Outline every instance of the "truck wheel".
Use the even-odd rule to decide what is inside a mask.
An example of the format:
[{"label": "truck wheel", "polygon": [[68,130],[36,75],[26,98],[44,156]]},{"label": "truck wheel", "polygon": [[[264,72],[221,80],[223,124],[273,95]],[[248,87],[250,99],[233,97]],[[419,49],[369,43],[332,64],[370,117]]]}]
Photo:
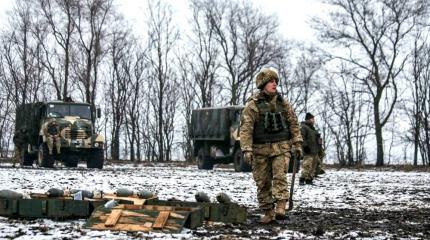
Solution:
[{"label": "truck wheel", "polygon": [[244,161],[243,154],[240,148],[236,150],[234,155],[233,158],[234,168],[236,172],[250,172],[252,169],[250,165]]},{"label": "truck wheel", "polygon": [[46,143],[41,143],[39,147],[38,156],[38,165],[41,167],[49,168],[53,168],[55,160],[53,155],[50,155],[49,152],[48,147]]},{"label": "truck wheel", "polygon": [[67,167],[77,167],[79,160],[79,156],[75,155],[66,155],[68,156],[64,156],[63,159],[64,165]]},{"label": "truck wheel", "polygon": [[209,154],[205,151],[204,147],[203,147],[198,150],[198,152],[197,159],[198,169],[211,170],[214,168],[213,164],[210,160],[210,158]]},{"label": "truck wheel", "polygon": [[96,168],[101,169],[103,168],[104,160],[104,154],[103,149],[92,149],[87,159],[87,168]]},{"label": "truck wheel", "polygon": [[22,157],[22,165],[25,166],[32,166],[33,164],[34,159],[32,155],[26,150],[25,149]]}]

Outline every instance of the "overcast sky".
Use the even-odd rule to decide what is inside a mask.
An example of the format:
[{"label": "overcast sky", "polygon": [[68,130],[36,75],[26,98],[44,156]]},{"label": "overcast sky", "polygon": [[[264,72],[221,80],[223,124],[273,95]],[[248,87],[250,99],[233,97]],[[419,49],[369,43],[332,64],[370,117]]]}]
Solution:
[{"label": "overcast sky", "polygon": [[[288,38],[300,41],[311,41],[315,40],[314,33],[308,23],[309,19],[313,16],[321,14],[324,7],[320,0],[248,0],[254,2],[255,6],[260,7],[265,13],[277,15],[280,23],[280,30],[283,35]],[[144,3],[147,1],[139,0],[116,0],[116,2],[128,20],[130,20],[135,28],[138,28],[143,25],[144,18],[142,14],[144,11]],[[187,23],[187,16],[188,0],[163,0],[170,2],[173,8],[179,23]],[[15,0],[0,0],[0,30],[7,23],[6,11],[11,9]]]}]

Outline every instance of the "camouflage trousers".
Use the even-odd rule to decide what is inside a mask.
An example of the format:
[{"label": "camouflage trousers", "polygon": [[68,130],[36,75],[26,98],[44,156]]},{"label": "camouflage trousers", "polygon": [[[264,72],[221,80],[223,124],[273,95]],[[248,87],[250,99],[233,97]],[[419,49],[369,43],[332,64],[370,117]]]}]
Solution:
[{"label": "camouflage trousers", "polygon": [[288,200],[289,196],[287,178],[288,166],[290,158],[290,153],[285,153],[280,155],[272,157],[267,157],[259,155],[254,155],[252,166],[252,171],[254,180],[257,186],[257,198],[259,203],[259,207],[264,210],[273,209],[275,201],[284,200]]},{"label": "camouflage trousers", "polygon": [[309,180],[314,178],[319,159],[318,154],[308,154],[304,155],[302,167],[301,172],[301,178],[303,178]]},{"label": "camouflage trousers", "polygon": [[57,154],[60,154],[61,145],[61,141],[59,137],[55,137],[49,136],[51,137],[47,137],[47,143],[46,141],[48,148],[50,156],[51,155],[53,154],[53,149],[55,143]]},{"label": "camouflage trousers", "polygon": [[318,158],[315,169],[314,174],[314,176],[318,175],[319,172],[323,171],[322,166],[322,158],[318,157]]},{"label": "camouflage trousers", "polygon": [[22,165],[22,152],[20,148],[16,147],[15,147],[14,151],[13,166],[15,166],[17,164]]}]

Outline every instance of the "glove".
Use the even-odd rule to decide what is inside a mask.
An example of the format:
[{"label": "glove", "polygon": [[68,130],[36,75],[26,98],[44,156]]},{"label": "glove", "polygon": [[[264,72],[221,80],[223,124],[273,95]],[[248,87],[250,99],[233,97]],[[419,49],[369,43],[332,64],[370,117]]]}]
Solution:
[{"label": "glove", "polygon": [[243,153],[243,157],[245,162],[250,165],[252,166],[253,156],[252,152],[251,151],[247,151]]}]

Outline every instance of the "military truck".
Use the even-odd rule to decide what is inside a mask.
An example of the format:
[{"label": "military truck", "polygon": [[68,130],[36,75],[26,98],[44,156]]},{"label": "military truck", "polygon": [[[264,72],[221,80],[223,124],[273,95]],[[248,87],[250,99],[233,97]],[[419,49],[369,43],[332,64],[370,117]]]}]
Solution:
[{"label": "military truck", "polygon": [[197,109],[192,111],[191,126],[192,124],[191,132],[194,148],[194,155],[199,169],[204,169],[208,170],[213,169],[215,164],[223,163],[226,164],[233,163],[235,171],[243,171],[247,172],[251,170],[251,167],[244,161],[242,152],[240,148],[239,130],[240,120],[240,115],[243,109],[243,106],[226,106],[228,107],[210,108],[205,108]]},{"label": "military truck", "polygon": [[55,160],[62,161],[66,167],[76,167],[80,160],[86,161],[88,168],[103,168],[104,160],[104,137],[96,133],[92,121],[96,116],[100,118],[100,108],[92,112],[90,104],[67,101],[53,101],[49,102],[41,102],[19,105],[16,110],[15,133],[22,143],[21,155],[21,161],[23,165],[32,165],[35,159],[38,166],[51,168],[54,167]]}]

